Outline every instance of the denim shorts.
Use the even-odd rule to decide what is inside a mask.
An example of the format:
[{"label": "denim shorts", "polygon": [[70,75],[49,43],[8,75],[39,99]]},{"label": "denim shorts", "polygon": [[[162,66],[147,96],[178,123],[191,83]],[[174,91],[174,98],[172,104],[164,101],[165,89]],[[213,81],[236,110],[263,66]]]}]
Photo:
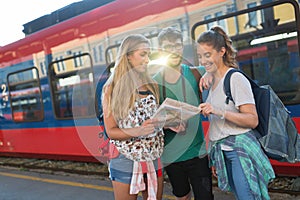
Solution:
[{"label": "denim shorts", "polygon": [[[133,169],[133,161],[126,158],[125,157],[124,155],[120,154],[118,157],[111,160],[110,159],[108,170],[109,168],[109,178],[113,181],[121,182],[126,184],[130,184],[131,182],[132,175]],[[154,161],[153,160],[156,171],[158,177],[159,177],[163,176],[162,165],[160,159],[158,159]]]}]

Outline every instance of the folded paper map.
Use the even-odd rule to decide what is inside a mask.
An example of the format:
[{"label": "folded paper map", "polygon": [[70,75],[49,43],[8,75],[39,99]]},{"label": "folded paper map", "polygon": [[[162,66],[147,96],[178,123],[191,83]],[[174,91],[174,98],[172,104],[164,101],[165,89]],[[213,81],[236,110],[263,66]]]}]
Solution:
[{"label": "folded paper map", "polygon": [[201,110],[198,107],[182,102],[168,98],[166,98],[162,104],[160,106],[152,117],[152,119],[158,120],[157,121],[157,122],[160,128],[165,127],[169,127],[176,126],[183,122],[185,122],[190,118],[200,113]]}]

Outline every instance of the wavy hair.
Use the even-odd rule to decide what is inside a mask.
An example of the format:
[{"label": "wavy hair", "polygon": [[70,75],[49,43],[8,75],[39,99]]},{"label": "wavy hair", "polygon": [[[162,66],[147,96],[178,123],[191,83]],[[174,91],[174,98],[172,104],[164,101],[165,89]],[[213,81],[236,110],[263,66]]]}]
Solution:
[{"label": "wavy hair", "polygon": [[136,76],[139,75],[139,77],[142,81],[142,85],[145,85],[147,89],[151,91],[158,101],[158,87],[156,83],[150,76],[147,71],[139,74],[135,71],[129,62],[127,56],[133,53],[138,50],[141,44],[145,43],[150,45],[150,41],[142,35],[138,34],[133,34],[126,37],[122,42],[119,48],[113,72],[105,84],[103,90],[106,94],[107,100],[108,115],[113,114],[116,120],[122,119],[128,116],[129,112],[134,106],[135,101],[139,99],[137,91],[140,86],[136,81]]},{"label": "wavy hair", "polygon": [[225,32],[220,26],[214,26],[209,30],[205,32],[201,33],[197,40],[197,43],[204,43],[210,45],[219,52],[223,46],[226,50],[226,51],[223,57],[223,61],[226,66],[235,68],[239,68],[236,59],[236,54],[237,52],[232,45],[232,42],[228,35]]}]

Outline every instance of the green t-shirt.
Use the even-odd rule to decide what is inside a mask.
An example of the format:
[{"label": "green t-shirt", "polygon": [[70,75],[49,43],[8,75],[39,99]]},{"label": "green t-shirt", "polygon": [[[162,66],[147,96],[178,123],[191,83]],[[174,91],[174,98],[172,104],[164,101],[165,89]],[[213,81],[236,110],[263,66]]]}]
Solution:
[{"label": "green t-shirt", "polygon": [[[165,146],[163,154],[162,159],[164,163],[170,163],[189,160],[198,156],[202,156],[206,154],[206,150],[203,131],[201,118],[200,114],[195,116],[188,120],[186,129],[185,134],[180,134],[176,133],[169,129],[164,129],[165,137]],[[169,83],[165,81],[165,93],[167,97],[184,102],[184,101],[192,105],[197,106],[200,104],[199,92],[198,87],[198,83],[195,78],[192,72],[187,65],[182,65],[182,73],[184,77],[179,78],[176,83]],[[164,101],[163,92],[163,88],[162,71],[153,77],[157,82],[159,86],[160,96],[160,104]],[[205,71],[203,67],[199,67],[199,72],[203,75]],[[186,99],[184,96],[183,87],[185,87]]]}]

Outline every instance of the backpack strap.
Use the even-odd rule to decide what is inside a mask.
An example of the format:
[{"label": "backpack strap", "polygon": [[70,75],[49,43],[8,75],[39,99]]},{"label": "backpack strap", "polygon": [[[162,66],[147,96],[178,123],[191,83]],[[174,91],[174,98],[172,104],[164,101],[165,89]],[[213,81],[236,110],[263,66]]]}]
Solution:
[{"label": "backpack strap", "polygon": [[103,127],[103,131],[99,133],[99,137],[102,138],[100,137],[104,137],[105,140],[109,139],[108,134],[107,136],[106,129],[104,123],[104,119],[103,110],[101,106],[99,110],[101,110],[100,113],[101,113],[98,118],[99,125]]},{"label": "backpack strap", "polygon": [[191,70],[197,82],[199,82],[199,81],[201,78],[202,77],[200,73],[196,67],[190,67]]},{"label": "backpack strap", "polygon": [[232,69],[228,71],[224,79],[224,86],[223,84],[224,88],[223,87],[224,91],[224,92],[226,96],[226,100],[225,103],[228,104],[230,100],[231,101],[234,103],[234,101],[231,94],[230,80],[231,76],[234,72],[238,72],[240,70],[234,69]]},{"label": "backpack strap", "polygon": [[252,90],[254,89],[252,88],[257,88],[260,86],[255,82],[250,78],[250,77],[240,70],[238,69],[230,69],[227,73],[224,79],[224,86],[223,84],[224,88],[223,87],[224,91],[224,92],[226,96],[226,100],[225,103],[228,104],[230,100],[231,101],[234,103],[234,101],[232,97],[230,83],[230,79],[232,74],[236,72],[238,72],[242,74],[247,78],[250,83]]},{"label": "backpack strap", "polygon": [[96,113],[99,125],[103,127],[103,131],[99,133],[99,138],[104,137],[105,140],[109,139],[109,138],[106,131],[104,121],[104,115],[102,101],[102,92],[105,92],[101,90],[101,94],[95,94],[98,96],[97,103],[98,101]]},{"label": "backpack strap", "polygon": [[[198,67],[189,67],[193,74],[197,83],[199,84],[199,82],[202,76],[201,75],[197,68]],[[201,103],[203,102],[202,95],[202,91],[201,93],[200,88],[198,85],[198,87],[200,102]]]}]

